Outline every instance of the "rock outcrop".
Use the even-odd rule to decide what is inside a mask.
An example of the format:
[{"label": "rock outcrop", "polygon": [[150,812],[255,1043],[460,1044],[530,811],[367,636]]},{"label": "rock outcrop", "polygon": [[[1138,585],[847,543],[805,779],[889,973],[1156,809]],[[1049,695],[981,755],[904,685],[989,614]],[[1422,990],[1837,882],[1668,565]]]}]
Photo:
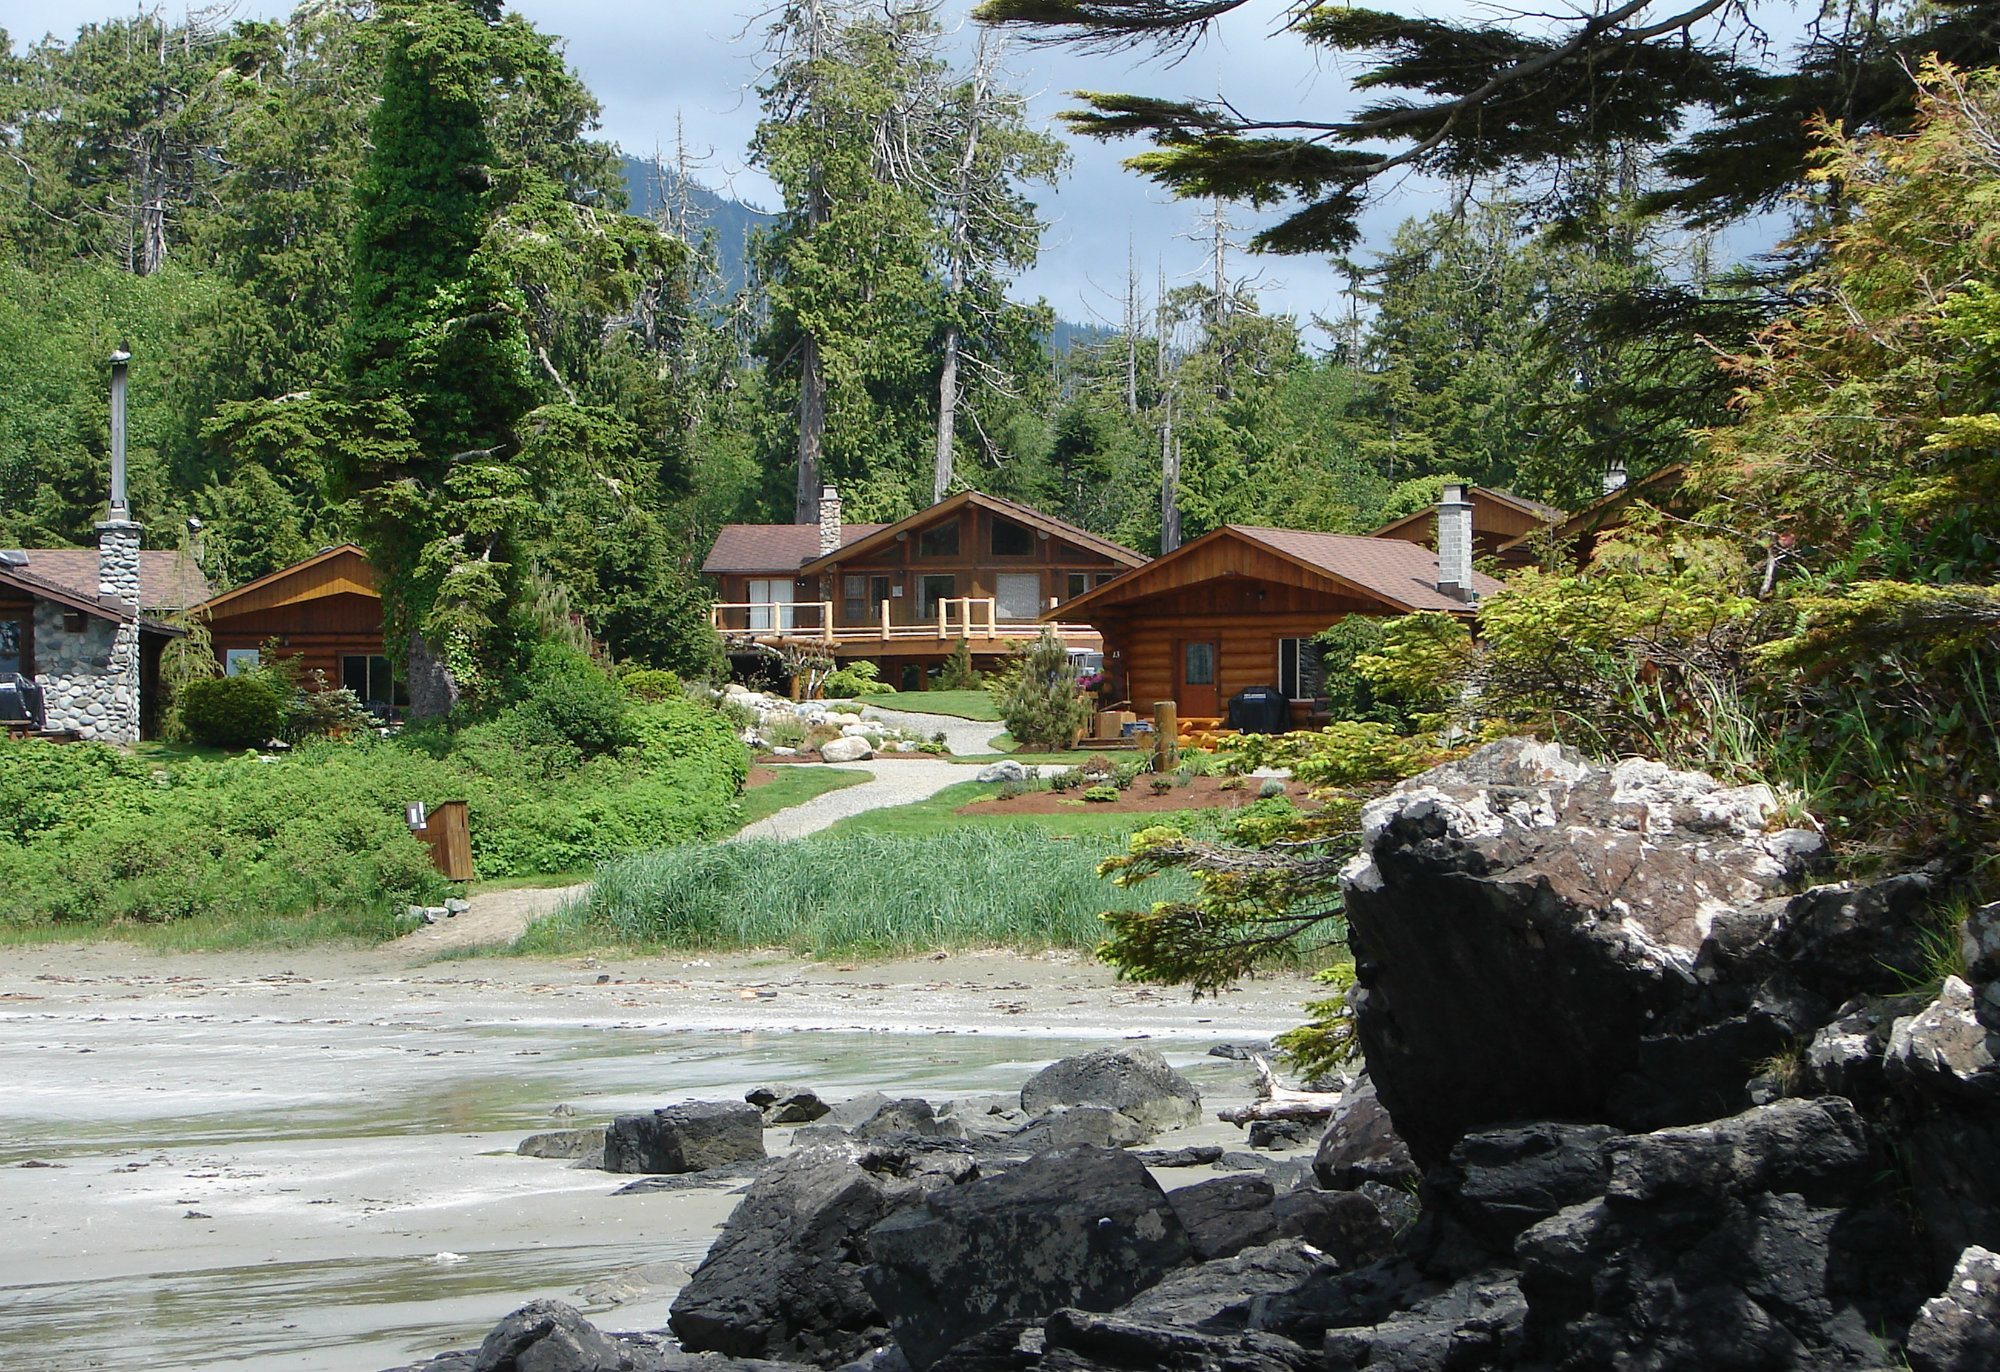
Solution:
[{"label": "rock outcrop", "polygon": [[747,1102],[691,1102],[640,1114],[617,1117],[605,1131],[603,1168],[610,1172],[668,1174],[701,1172],[765,1157],[762,1113]]}]

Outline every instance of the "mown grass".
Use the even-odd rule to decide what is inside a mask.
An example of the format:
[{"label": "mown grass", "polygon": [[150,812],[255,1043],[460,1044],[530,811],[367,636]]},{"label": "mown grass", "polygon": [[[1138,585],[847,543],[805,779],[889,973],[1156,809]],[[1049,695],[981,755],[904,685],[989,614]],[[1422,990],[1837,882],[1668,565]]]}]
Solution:
[{"label": "mown grass", "polygon": [[865,813],[841,820],[824,832],[833,835],[923,836],[969,829],[1059,835],[1092,835],[1124,837],[1141,828],[1165,824],[1186,828],[1199,821],[1196,815],[1152,812],[1142,814],[1122,813],[1082,803],[1048,814],[996,813],[961,815],[954,812],[963,805],[998,794],[998,785],[969,781],[952,785],[925,800]]},{"label": "mown grass", "polygon": [[781,811],[804,803],[819,795],[870,780],[874,774],[864,771],[845,771],[814,765],[789,764],[773,768],[776,774],[774,780],[746,791],[737,799],[742,821],[734,827],[738,830]]},{"label": "mown grass", "polygon": [[1153,900],[1188,896],[1190,888],[1169,877],[1149,884],[1143,892],[1125,892],[1097,878],[1097,863],[1124,845],[1110,834],[1059,835],[1027,828],[974,824],[927,832],[828,832],[797,840],[689,846],[605,864],[588,898],[535,923],[514,947],[515,952],[549,955],[612,947],[633,951],[781,948],[807,956],[894,956],[941,949],[1004,946],[1021,950],[1093,948],[1105,934],[1098,914],[1110,907],[1142,908]]},{"label": "mown grass", "polygon": [[862,703],[883,708],[922,714],[945,715],[986,722],[999,722],[1000,715],[991,695],[982,689],[952,691],[898,692],[874,695],[863,698]]}]

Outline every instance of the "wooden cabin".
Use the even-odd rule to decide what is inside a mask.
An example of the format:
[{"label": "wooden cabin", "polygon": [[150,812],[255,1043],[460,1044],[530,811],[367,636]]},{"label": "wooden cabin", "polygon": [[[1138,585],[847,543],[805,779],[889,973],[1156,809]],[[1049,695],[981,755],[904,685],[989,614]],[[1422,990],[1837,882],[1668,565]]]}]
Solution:
[{"label": "wooden cabin", "polygon": [[1143,555],[1025,505],[974,491],[964,491],[891,525],[857,525],[841,522],[838,495],[829,488],[822,500],[821,522],[815,525],[734,525],[725,527],[703,569],[719,581],[721,596],[711,618],[725,639],[740,646],[819,645],[838,659],[869,658],[884,667],[884,680],[897,681],[896,667],[908,667],[912,686],[966,639],[975,658],[991,661],[1037,635],[1048,616],[1074,648],[1096,650],[1096,632],[1067,623],[1059,608],[1146,561]]},{"label": "wooden cabin", "polygon": [[1115,694],[1149,718],[1157,701],[1175,701],[1183,721],[1222,719],[1231,695],[1255,687],[1277,687],[1286,694],[1295,724],[1310,722],[1319,690],[1317,634],[1348,615],[1396,616],[1419,611],[1440,611],[1470,618],[1476,598],[1500,592],[1501,582],[1468,569],[1473,601],[1439,587],[1438,559],[1419,543],[1396,539],[1229,525],[1219,528],[1050,612],[1087,623],[1102,636],[1105,669]]},{"label": "wooden cabin", "polygon": [[[1532,565],[1536,557],[1528,544],[1532,535],[1565,519],[1564,510],[1506,492],[1475,486],[1465,487],[1465,496],[1472,508],[1473,552],[1476,559],[1490,559],[1505,569]],[[1391,522],[1371,532],[1370,537],[1406,541],[1435,550],[1435,511],[1428,508]]]},{"label": "wooden cabin", "polygon": [[199,608],[206,616],[214,652],[226,673],[257,662],[271,648],[298,659],[304,673],[319,671],[330,685],[349,689],[373,710],[387,711],[407,706],[407,687],[395,678],[384,648],[383,613],[374,571],[361,547],[345,543],[206,600]]},{"label": "wooden cabin", "polygon": [[[1568,562],[1579,570],[1594,560],[1599,544],[1626,526],[1636,507],[1645,506],[1687,513],[1683,489],[1688,471],[1686,464],[1675,462],[1662,467],[1634,481],[1625,481],[1622,465],[1607,477],[1607,489],[1599,498],[1550,525],[1545,531],[1549,542],[1566,552]],[[1531,564],[1535,560],[1537,536],[1543,529],[1525,533],[1500,548],[1499,558],[1507,566]]]}]

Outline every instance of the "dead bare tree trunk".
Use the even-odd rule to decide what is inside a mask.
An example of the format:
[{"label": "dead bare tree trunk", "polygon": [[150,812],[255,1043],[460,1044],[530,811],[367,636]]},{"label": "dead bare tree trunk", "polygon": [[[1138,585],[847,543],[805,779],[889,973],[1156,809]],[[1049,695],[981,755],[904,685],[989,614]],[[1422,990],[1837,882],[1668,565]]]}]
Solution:
[{"label": "dead bare tree trunk", "polygon": [[971,239],[973,176],[1000,46],[988,29],[979,37],[964,131],[964,141],[954,172],[948,252],[946,308],[947,322],[939,396],[934,467],[933,500],[942,501],[949,493],[952,481],[957,407],[960,401],[959,368],[963,340],[960,310],[967,283],[972,246]]}]

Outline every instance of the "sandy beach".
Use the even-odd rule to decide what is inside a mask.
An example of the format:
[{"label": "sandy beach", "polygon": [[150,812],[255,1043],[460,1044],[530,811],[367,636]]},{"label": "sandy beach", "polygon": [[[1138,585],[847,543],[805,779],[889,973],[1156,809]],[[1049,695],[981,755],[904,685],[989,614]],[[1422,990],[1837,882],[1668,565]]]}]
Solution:
[{"label": "sandy beach", "polygon": [[[413,961],[411,949],[165,956],[101,944],[13,951],[0,969],[0,1047],[11,1107],[0,1135],[0,1361],[48,1369],[229,1368],[366,1372],[467,1343],[530,1295],[567,1298],[611,1328],[657,1328],[675,1291],[734,1203],[729,1187],[614,1197],[626,1179],[514,1154],[522,1136],[688,1099],[728,1099],[767,1081],[811,1086],[831,1101],[873,1090],[932,1099],[1010,1089],[1053,1058],[1126,1039],[1148,1038],[1200,1085],[1211,1109],[1249,1094],[1243,1066],[1204,1055],[1210,1044],[1264,1038],[1296,1022],[1313,986],[1303,978],[1262,979],[1212,1000],[1117,982],[1108,971],[1072,954],[964,953],[909,961],[818,963],[779,954],[629,959]],[[1240,1143],[1237,1129],[1213,1122],[1169,1139]]]}]

